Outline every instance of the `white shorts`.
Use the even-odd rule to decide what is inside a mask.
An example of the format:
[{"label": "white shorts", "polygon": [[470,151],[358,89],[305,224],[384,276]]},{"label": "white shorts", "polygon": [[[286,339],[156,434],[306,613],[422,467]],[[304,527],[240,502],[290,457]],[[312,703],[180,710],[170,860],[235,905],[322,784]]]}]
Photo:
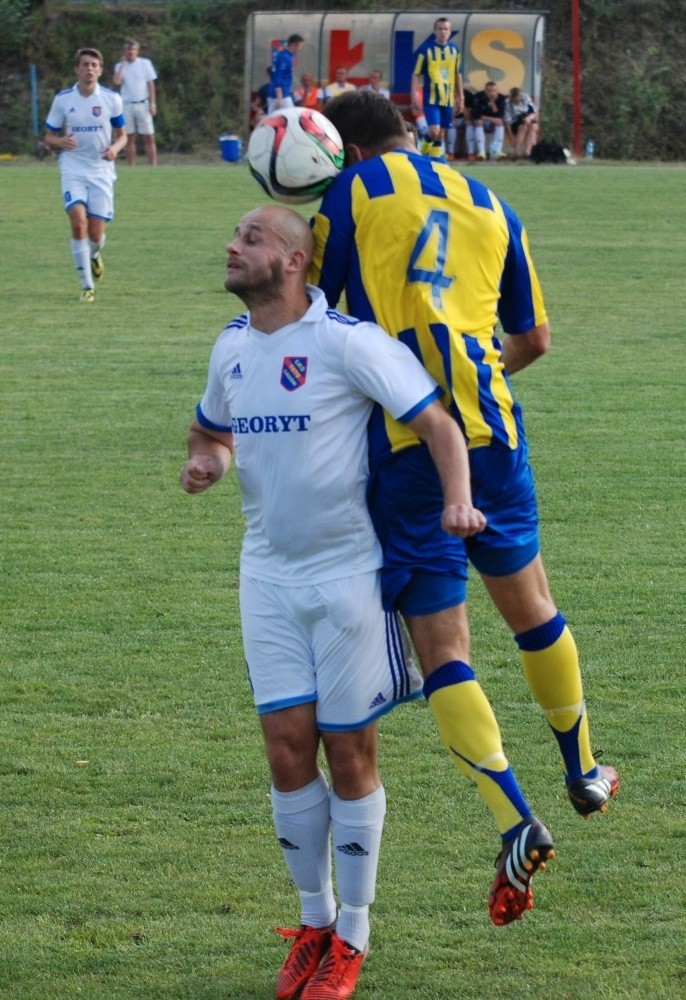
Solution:
[{"label": "white shorts", "polygon": [[276,111],[295,106],[292,97],[289,96],[282,98],[281,107],[277,107],[277,98],[268,97],[268,115]]},{"label": "white shorts", "polygon": [[244,649],[254,699],[259,715],[306,703],[317,702],[317,724],[322,731],[348,731],[362,728],[401,702],[420,697],[423,682],[413,663],[399,617],[382,611],[379,578],[377,571],[316,585],[280,586],[241,575],[240,602]]},{"label": "white shorts", "polygon": [[123,107],[125,119],[126,134],[131,135],[137,133],[143,135],[150,135],[154,134],[154,126],[153,117],[149,109],[149,101],[145,100],[141,102],[124,102]]},{"label": "white shorts", "polygon": [[112,220],[114,213],[114,203],[113,192],[114,178],[110,173],[105,174],[96,174],[91,178],[86,179],[82,176],[70,176],[64,173],[61,177],[61,183],[64,206],[67,211],[76,204],[83,203],[86,207],[87,215],[101,218],[108,222]]}]

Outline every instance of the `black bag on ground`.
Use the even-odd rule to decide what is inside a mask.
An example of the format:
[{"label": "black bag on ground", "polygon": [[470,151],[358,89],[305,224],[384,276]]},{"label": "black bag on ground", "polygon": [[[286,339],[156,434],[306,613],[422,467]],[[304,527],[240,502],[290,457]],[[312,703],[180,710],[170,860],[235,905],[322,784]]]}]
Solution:
[{"label": "black bag on ground", "polygon": [[530,155],[531,161],[535,163],[546,163],[561,164],[567,162],[567,158],[563,147],[559,144],[541,141],[532,148]]}]

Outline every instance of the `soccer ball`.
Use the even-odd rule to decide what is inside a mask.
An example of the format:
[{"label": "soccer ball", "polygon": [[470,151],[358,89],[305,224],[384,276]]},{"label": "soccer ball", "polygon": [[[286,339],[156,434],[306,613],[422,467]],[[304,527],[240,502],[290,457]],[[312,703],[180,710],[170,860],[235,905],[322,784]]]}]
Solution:
[{"label": "soccer ball", "polygon": [[300,108],[286,108],[269,114],[254,130],[248,144],[247,158],[251,173],[269,196],[280,202],[299,204],[317,200],[344,166],[344,152],[342,140],[337,130],[325,116],[314,109]]}]

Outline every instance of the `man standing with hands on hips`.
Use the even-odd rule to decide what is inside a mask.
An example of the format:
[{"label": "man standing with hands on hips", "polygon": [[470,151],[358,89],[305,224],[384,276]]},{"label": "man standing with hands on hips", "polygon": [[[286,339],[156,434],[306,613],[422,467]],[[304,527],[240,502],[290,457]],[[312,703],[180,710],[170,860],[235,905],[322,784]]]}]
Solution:
[{"label": "man standing with hands on hips", "polygon": [[125,113],[127,137],[126,156],[128,165],[133,166],[136,161],[136,133],[143,136],[146,155],[149,165],[157,165],[157,153],[153,119],[157,112],[155,82],[157,75],[151,60],[139,56],[140,44],[136,39],[127,38],[124,43],[122,59],[115,67],[113,78],[114,85],[120,88]]}]

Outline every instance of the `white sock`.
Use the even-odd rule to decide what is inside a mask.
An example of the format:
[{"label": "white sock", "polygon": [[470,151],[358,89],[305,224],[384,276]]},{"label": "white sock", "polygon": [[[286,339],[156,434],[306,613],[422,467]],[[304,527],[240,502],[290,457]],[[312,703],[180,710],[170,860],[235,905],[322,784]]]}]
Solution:
[{"label": "white sock", "polygon": [[374,900],[381,839],[386,808],[385,790],[381,785],[374,793],[361,799],[349,801],[340,799],[335,793],[331,792],[331,821],[336,871],[336,880],[341,907],[336,926],[336,933],[356,949],[364,950],[369,938],[369,906]]},{"label": "white sock", "polygon": [[470,154],[475,154],[475,127],[471,124],[466,125],[465,134],[467,153]]},{"label": "white sock", "polygon": [[333,892],[330,841],[330,802],[328,785],[322,773],[310,784],[293,792],[283,793],[272,787],[271,794],[274,824],[290,874],[300,894],[301,904],[301,922],[316,927],[327,927],[335,921],[336,907]]},{"label": "white sock", "polygon": [[105,244],[106,238],[104,233],[102,237],[99,241],[95,242],[89,239],[90,255],[91,259],[96,257],[102,250]]},{"label": "white sock", "polygon": [[72,239],[70,242],[72,257],[83,288],[89,288],[93,287],[90,264],[89,242],[86,237],[80,240]]},{"label": "white sock", "polygon": [[339,913],[336,925],[336,933],[341,938],[359,951],[364,951],[370,936],[369,905],[357,907],[342,904]]},{"label": "white sock", "polygon": [[485,155],[485,138],[483,126],[479,125],[474,125],[474,136],[478,155]]},{"label": "white sock", "polygon": [[499,154],[502,150],[504,139],[504,127],[495,125],[493,135],[491,142],[490,153],[495,156]]}]

